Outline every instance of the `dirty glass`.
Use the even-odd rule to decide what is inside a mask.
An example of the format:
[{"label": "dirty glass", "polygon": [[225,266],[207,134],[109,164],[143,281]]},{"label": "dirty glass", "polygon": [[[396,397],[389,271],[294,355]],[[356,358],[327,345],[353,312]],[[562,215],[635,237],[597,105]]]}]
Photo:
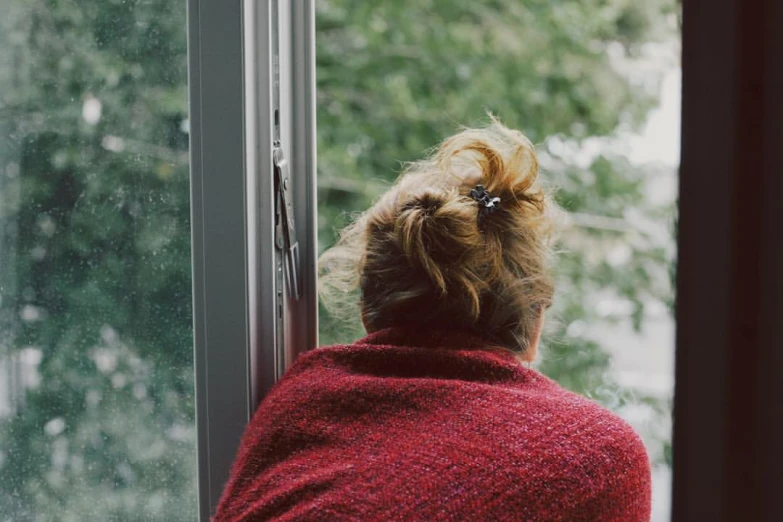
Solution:
[{"label": "dirty glass", "polygon": [[196,481],[191,310],[186,33],[186,2],[161,0],[0,0],[0,307],[0,521],[191,520],[196,519]]}]

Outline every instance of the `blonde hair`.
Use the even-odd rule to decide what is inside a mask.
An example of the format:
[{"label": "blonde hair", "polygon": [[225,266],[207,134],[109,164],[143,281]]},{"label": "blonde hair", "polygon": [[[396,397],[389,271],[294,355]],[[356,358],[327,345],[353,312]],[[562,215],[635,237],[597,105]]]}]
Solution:
[{"label": "blonde hair", "polygon": [[[525,353],[537,332],[537,324],[543,309],[552,303],[553,285],[550,265],[554,204],[538,183],[539,166],[532,143],[524,136],[493,119],[485,128],[467,129],[444,141],[430,158],[409,165],[390,189],[379,200],[343,231],[336,245],[320,257],[319,292],[326,307],[339,301],[339,296],[359,287],[362,319],[369,332],[388,327],[437,328],[471,332],[514,352]],[[478,222],[479,204],[469,194],[479,183],[501,200],[500,210]]]}]

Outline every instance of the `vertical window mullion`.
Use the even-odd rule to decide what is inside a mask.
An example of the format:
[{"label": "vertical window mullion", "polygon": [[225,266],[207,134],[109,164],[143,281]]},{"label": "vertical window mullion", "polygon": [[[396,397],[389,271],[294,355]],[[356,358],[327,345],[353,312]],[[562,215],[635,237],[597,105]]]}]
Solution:
[{"label": "vertical window mullion", "polygon": [[281,255],[275,245],[275,200],[273,176],[273,150],[274,128],[273,87],[274,71],[273,40],[276,36],[274,29],[273,2],[259,2],[245,0],[245,95],[246,99],[245,124],[248,147],[247,154],[248,263],[250,278],[248,308],[250,326],[248,407],[251,414],[276,380],[282,333],[279,329],[279,305],[285,289],[280,287],[279,274]]},{"label": "vertical window mullion", "polygon": [[[312,0],[226,3],[219,0],[188,0],[191,147],[191,165],[196,393],[200,518],[206,521],[215,510],[246,423],[283,369],[290,366],[298,354],[317,345],[316,248],[314,6]],[[276,243],[274,166],[273,161],[275,126],[273,82],[278,71],[280,144],[290,165],[290,191],[299,249],[299,299],[290,298],[282,276],[286,252]],[[277,69],[274,53],[279,48]]]},{"label": "vertical window mullion", "polygon": [[318,304],[316,288],[317,238],[316,134],[315,79],[315,0],[284,0],[289,5],[291,42],[290,49],[290,105],[288,109],[291,120],[290,160],[292,168],[293,194],[295,216],[298,227],[298,240],[300,251],[300,280],[303,291],[299,301],[289,303],[286,348],[286,368],[290,365],[300,353],[316,347],[318,343]]},{"label": "vertical window mullion", "polygon": [[230,469],[241,434],[251,413],[249,394],[250,362],[250,316],[248,310],[250,284],[247,252],[248,224],[246,204],[248,144],[245,129],[244,36],[243,4],[239,2],[222,2],[218,0],[188,0],[188,34],[191,142],[191,170],[193,259],[194,339],[196,383],[196,416],[198,447],[199,511],[201,520],[208,520],[215,509]]}]

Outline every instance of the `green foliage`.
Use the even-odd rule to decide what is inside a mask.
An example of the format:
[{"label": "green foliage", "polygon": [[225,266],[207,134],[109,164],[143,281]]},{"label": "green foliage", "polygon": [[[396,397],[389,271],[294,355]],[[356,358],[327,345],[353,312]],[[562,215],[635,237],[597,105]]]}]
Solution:
[{"label": "green foliage", "polygon": [[[18,520],[193,520],[196,512],[191,313],[187,136],[180,126],[187,116],[185,2],[131,1],[6,0],[2,28],[3,63],[0,72],[0,115],[4,129],[0,154],[0,231],[2,235],[2,358],[28,346],[40,351],[40,384],[26,391],[25,403],[16,416],[0,421],[1,465],[0,518]],[[100,120],[90,125],[82,115],[83,106],[100,104]]]},{"label": "green foliage", "polygon": [[[556,305],[550,317],[541,370],[567,387],[591,397],[614,409],[641,399],[614,382],[609,371],[611,356],[586,333],[586,326],[626,320],[640,331],[647,304],[670,299],[668,241],[638,229],[629,218],[660,223],[667,213],[648,204],[645,195],[646,170],[633,166],[622,155],[600,155],[587,167],[576,165],[569,155],[589,137],[612,136],[619,127],[637,129],[656,100],[649,92],[631,81],[611,63],[609,50],[618,46],[632,59],[648,41],[669,41],[676,36],[668,15],[676,10],[673,2],[665,0],[641,3],[622,0],[497,1],[431,0],[416,2],[368,2],[360,0],[318,1],[317,42],[319,193],[319,245],[322,250],[330,246],[354,213],[365,209],[395,180],[404,162],[420,159],[430,148],[462,126],[485,122],[488,109],[538,143],[545,184],[556,188],[556,200],[570,214],[561,242]],[[358,318],[333,317],[321,309],[321,344],[349,341],[363,333]],[[630,310],[613,318],[597,314],[595,303],[601,296],[622,299]]]},{"label": "green foliage", "polygon": [[[438,1],[373,3],[354,0],[318,2],[317,35],[319,155],[319,239],[322,250],[334,242],[337,233],[350,219],[351,213],[365,209],[399,173],[400,162],[420,159],[432,145],[456,131],[457,125],[485,121],[487,109],[499,115],[505,123],[526,133],[557,166],[545,169],[544,181],[557,188],[557,199],[566,211],[624,220],[629,208],[649,213],[643,192],[644,172],[631,166],[624,158],[599,156],[587,169],[574,166],[544,140],[553,136],[578,145],[584,138],[609,135],[622,123],[638,126],[655,100],[610,64],[607,48],[618,43],[633,57],[644,42],[673,37],[664,19],[672,6],[667,0],[644,3],[621,1]],[[585,227],[570,233],[576,240],[566,238],[560,268],[562,289],[558,314],[563,325],[589,318],[587,298],[606,288],[634,302],[637,320],[647,298],[657,299],[655,284],[665,272],[667,260],[659,244],[633,237],[631,260],[622,266],[610,266],[604,255],[611,247],[629,242],[630,225],[621,230]],[[598,353],[597,346],[562,337],[562,327],[554,335],[553,351],[573,352]],[[546,362],[546,368],[564,382],[574,382],[570,364]],[[323,342],[346,341],[332,331],[338,325],[327,316],[321,321]],[[600,372],[608,363],[605,355],[591,356],[585,367]],[[586,385],[573,385],[576,390],[587,392]]]}]

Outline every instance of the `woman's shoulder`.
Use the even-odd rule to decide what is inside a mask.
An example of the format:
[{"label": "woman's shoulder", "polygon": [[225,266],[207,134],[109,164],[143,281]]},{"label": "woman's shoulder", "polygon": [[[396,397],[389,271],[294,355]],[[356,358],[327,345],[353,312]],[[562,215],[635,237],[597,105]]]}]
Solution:
[{"label": "woman's shoulder", "polygon": [[[650,465],[644,445],[631,426],[616,414],[590,400],[563,388],[551,379],[506,355],[456,346],[451,348],[359,343],[318,348],[301,356],[266,399],[256,420],[271,432],[284,425],[290,434],[294,420],[298,442],[311,441],[343,448],[360,423],[361,438],[371,435],[378,453],[399,451],[400,443],[425,460],[448,452],[448,462],[462,469],[482,469],[480,476],[488,480],[487,487],[499,480],[511,480],[504,495],[523,506],[535,502],[545,513],[549,506],[560,504],[571,520],[642,521],[649,515],[650,489]],[[346,429],[332,429],[344,422]]]},{"label": "woman's shoulder", "polygon": [[[481,408],[487,408],[486,415],[501,416],[544,428],[551,435],[562,432],[561,436],[603,444],[609,443],[638,445],[642,443],[630,425],[619,416],[590,399],[567,389],[535,369],[526,367],[509,354],[478,349],[418,347],[370,344],[361,342],[335,345],[318,348],[302,355],[283,379],[300,380],[311,385],[322,377],[328,381],[360,379],[364,384],[376,378],[391,386],[401,385],[396,379],[416,380],[416,387],[437,386],[447,381],[454,387],[475,390],[476,399]],[[470,401],[470,393],[466,393],[466,400]]]},{"label": "woman's shoulder", "polygon": [[547,475],[551,488],[552,499],[571,499],[575,510],[571,520],[648,521],[651,505],[651,469],[648,453],[642,440],[630,424],[617,414],[589,399],[570,391],[548,379],[549,385],[545,389],[528,391],[529,403],[517,402],[519,423],[514,423],[504,438],[505,447],[509,449],[508,457],[520,465],[531,460],[538,463],[536,467]]},{"label": "woman's shoulder", "polygon": [[355,393],[364,385],[373,386],[403,387],[410,392],[428,393],[429,388],[448,389],[461,396],[464,401],[461,408],[474,409],[472,415],[487,415],[530,428],[539,429],[549,437],[561,437],[579,445],[605,446],[610,445],[642,447],[641,441],[631,426],[618,415],[590,399],[566,389],[547,376],[518,362],[512,355],[471,348],[425,348],[396,345],[381,345],[358,342],[318,348],[300,356],[284,377],[281,384],[288,382],[318,389],[318,383],[327,384],[330,389],[343,385],[345,390]]},{"label": "woman's shoulder", "polygon": [[535,374],[535,378],[529,378],[515,390],[510,391],[525,399],[514,402],[515,408],[520,418],[528,428],[535,428],[546,441],[547,446],[553,440],[559,440],[557,447],[575,454],[597,454],[617,460],[639,460],[646,464],[648,458],[643,442],[632,426],[618,414],[590,399],[572,391],[566,389],[551,379],[533,370],[525,369],[523,371]]}]

